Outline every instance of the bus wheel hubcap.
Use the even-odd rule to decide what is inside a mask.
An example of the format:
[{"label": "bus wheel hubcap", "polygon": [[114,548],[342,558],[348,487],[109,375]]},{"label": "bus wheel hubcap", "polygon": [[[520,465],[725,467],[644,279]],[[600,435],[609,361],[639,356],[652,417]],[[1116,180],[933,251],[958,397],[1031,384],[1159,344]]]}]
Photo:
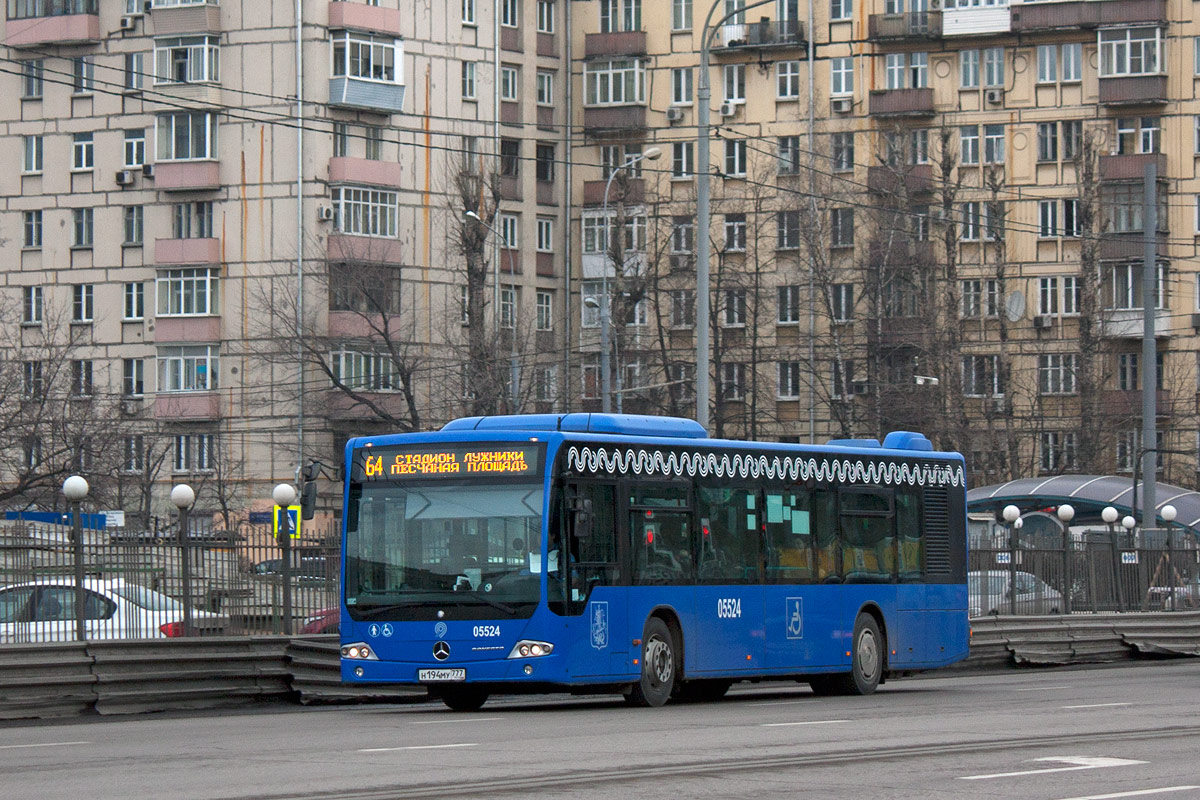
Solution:
[{"label": "bus wheel hubcap", "polygon": [[647,642],[645,659],[648,673],[659,684],[665,684],[671,679],[673,668],[671,653],[669,645],[661,639],[654,637]]},{"label": "bus wheel hubcap", "polygon": [[879,668],[879,656],[874,636],[868,631],[864,631],[860,637],[858,647],[858,659],[862,676],[868,680],[873,680]]}]

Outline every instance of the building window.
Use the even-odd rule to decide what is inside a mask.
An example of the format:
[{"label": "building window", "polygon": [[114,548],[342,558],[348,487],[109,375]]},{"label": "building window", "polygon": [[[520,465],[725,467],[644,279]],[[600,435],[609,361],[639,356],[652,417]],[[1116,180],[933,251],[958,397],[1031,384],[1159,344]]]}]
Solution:
[{"label": "building window", "polygon": [[831,146],[832,166],[834,171],[839,172],[854,171],[854,134],[847,132],[831,134]]},{"label": "building window", "polygon": [[128,321],[135,321],[145,319],[145,301],[144,284],[140,282],[126,282],[123,288],[124,305],[123,320]]},{"label": "building window", "polygon": [[746,214],[726,214],[724,218],[724,227],[725,235],[724,248],[725,252],[744,252],[746,248]]},{"label": "building window", "polygon": [[213,238],[213,212],[214,206],[212,201],[198,201],[191,203],[180,203],[172,205],[172,214],[173,224],[172,229],[173,237],[177,239],[204,238]]},{"label": "building window", "polygon": [[553,182],[555,178],[555,145],[547,143],[537,143],[535,149],[535,162],[536,180],[546,182]]},{"label": "building window", "polygon": [[23,288],[22,324],[29,325],[40,325],[43,320],[43,307],[44,291],[42,286],[27,286]]},{"label": "building window", "polygon": [[[1143,267],[1139,264],[1120,264],[1109,266],[1104,275],[1105,298],[1109,309],[1121,310],[1138,309],[1143,308],[1141,272]],[[1165,309],[1164,287],[1166,279],[1166,267],[1159,263],[1156,273],[1154,308],[1161,310]]]},{"label": "building window", "polygon": [[1004,48],[996,47],[994,48],[987,48],[982,51],[983,59],[983,70],[984,86],[989,87],[998,87],[1003,88],[1005,83],[1004,72]]},{"label": "building window", "polygon": [[174,452],[173,469],[174,473],[195,472],[210,472],[214,469],[213,460],[214,434],[190,434],[188,435],[176,435]]},{"label": "building window", "polygon": [[1062,63],[1061,78],[1062,82],[1080,82],[1082,78],[1082,43],[1070,43],[1061,45],[1061,59]]},{"label": "building window", "polygon": [[966,49],[959,52],[960,74],[960,87],[965,89],[976,88],[980,87],[980,51],[976,49]]},{"label": "building window", "polygon": [[690,141],[684,142],[674,142],[672,146],[672,179],[692,178],[694,172],[694,143]]},{"label": "building window", "polygon": [[39,135],[23,136],[23,159],[22,172],[28,174],[37,174],[42,172],[44,160],[44,144],[43,137]]},{"label": "building window", "polygon": [[747,143],[745,139],[726,139],[725,144],[725,166],[724,173],[725,177],[744,177],[746,173]]},{"label": "building window", "polygon": [[693,25],[692,18],[693,11],[692,4],[692,0],[672,0],[672,30],[676,31],[691,30]]},{"label": "building window", "polygon": [[671,69],[672,89],[672,105],[684,105],[693,103],[693,69],[689,67]]},{"label": "building window", "polygon": [[124,207],[123,216],[124,245],[143,245],[144,225],[144,208],[140,205],[133,205]]},{"label": "building window", "polygon": [[776,215],[777,229],[777,249],[783,250],[790,249],[798,249],[800,245],[800,214],[798,210],[778,211]]},{"label": "building window", "polygon": [[1057,395],[1074,394],[1076,390],[1077,354],[1071,353],[1062,354],[1043,354],[1039,356],[1039,392],[1043,395]]},{"label": "building window", "polygon": [[536,103],[541,106],[552,106],[554,103],[554,78],[555,76],[553,72],[539,70],[536,74]]},{"label": "building window", "polygon": [[155,60],[155,84],[162,84],[212,82],[219,82],[219,36],[191,36],[155,40],[154,56]]},{"label": "building window", "polygon": [[146,142],[145,129],[127,129],[124,133],[124,167],[129,168],[140,168],[146,163],[145,152]]},{"label": "building window", "polygon": [[743,327],[746,323],[747,316],[746,293],[745,289],[730,289],[723,292],[722,322],[725,327]]},{"label": "building window", "polygon": [[641,0],[600,0],[600,32],[604,33],[642,31],[642,5]]},{"label": "building window", "polygon": [[834,321],[845,322],[852,320],[854,313],[854,289],[852,284],[834,284],[831,288],[831,310]]},{"label": "building window", "polygon": [[677,255],[690,255],[694,253],[695,245],[695,222],[693,217],[687,216],[673,216],[670,238],[670,253]]},{"label": "building window", "polygon": [[73,154],[72,169],[77,171],[82,170],[90,170],[94,168],[94,134],[90,132],[73,134]]},{"label": "building window", "polygon": [[853,0],[831,0],[830,5],[830,19],[834,21],[851,20],[853,13]]},{"label": "building window", "polygon": [[691,289],[677,289],[669,291],[670,303],[670,327],[677,329],[690,328],[694,326],[695,318],[695,291]]},{"label": "building window", "polygon": [[93,246],[94,236],[94,209],[90,208],[73,209],[74,235],[73,247],[80,248],[89,248]]},{"label": "building window", "polygon": [[636,104],[645,102],[645,61],[638,59],[587,62],[584,66],[585,104],[591,106]]},{"label": "building window", "polygon": [[95,80],[94,72],[95,68],[93,56],[80,56],[72,59],[73,71],[73,90],[75,94],[89,94],[93,92]]},{"label": "building window", "polygon": [[834,208],[830,210],[831,230],[831,245],[836,248],[845,247],[852,247],[854,243],[854,217],[852,208]]},{"label": "building window", "polygon": [[831,79],[831,95],[836,96],[853,95],[854,87],[853,57],[836,57],[830,59]]},{"label": "building window", "polygon": [[1058,45],[1050,44],[1046,45],[1038,45],[1036,50],[1037,78],[1037,83],[1056,83],[1058,78],[1057,62],[1058,50]]},{"label": "building window", "polygon": [[468,25],[472,26],[476,24],[476,0],[462,0],[462,6],[461,21],[464,25]]},{"label": "building window", "polygon": [[138,358],[125,358],[123,362],[123,395],[129,397],[141,397],[144,393],[144,359]]},{"label": "building window", "polygon": [[72,322],[77,323],[89,323],[94,321],[94,286],[90,284],[77,284],[72,287],[73,304]]},{"label": "building window", "polygon": [[42,246],[43,234],[43,213],[41,210],[23,211],[23,247],[28,248],[39,248]]},{"label": "building window", "polygon": [[128,435],[123,438],[123,472],[139,474],[143,472],[145,467],[144,440],[144,435]]},{"label": "building window", "polygon": [[354,390],[382,392],[400,389],[399,377],[396,373],[394,362],[389,354],[348,350],[341,350],[331,353],[330,362],[332,377],[335,384]]},{"label": "building window", "polygon": [[125,53],[124,60],[124,89],[129,92],[138,92],[143,88],[144,65],[144,53],[139,52]]},{"label": "building window", "polygon": [[742,363],[732,363],[726,362],[721,365],[721,376],[720,387],[723,400],[730,401],[743,400],[745,392],[745,385],[746,365]]},{"label": "building window", "polygon": [[332,188],[332,199],[334,210],[334,230],[344,234],[395,238],[397,234],[398,193],[393,191],[344,186]]},{"label": "building window", "polygon": [[778,365],[777,398],[782,399],[797,399],[800,394],[800,361],[780,361]]},{"label": "building window", "polygon": [[960,163],[964,165],[977,165],[980,161],[979,129],[976,125],[960,126]]},{"label": "building window", "polygon": [[1162,44],[1162,29],[1157,27],[1143,27],[1123,29],[1103,29],[1099,31],[1100,69],[1100,77],[1155,74],[1160,72],[1160,55]]},{"label": "building window", "polygon": [[1038,315],[1056,315],[1059,310],[1059,293],[1057,277],[1045,277],[1039,279],[1039,290]]},{"label": "building window", "polygon": [[798,136],[782,136],[777,139],[777,170],[780,175],[793,175],[799,173],[800,153],[800,140]]},{"label": "building window", "polygon": [[800,285],[783,285],[778,288],[778,306],[777,323],[782,324],[791,324],[800,322]]},{"label": "building window", "polygon": [[158,392],[179,392],[210,391],[218,388],[219,348],[213,345],[158,347]]},{"label": "building window", "polygon": [[397,84],[402,83],[402,43],[395,38],[348,31],[336,31],[331,35],[332,51],[332,76]]},{"label": "building window", "polygon": [[505,27],[516,28],[519,24],[519,0],[500,0],[500,24]]},{"label": "building window", "polygon": [[854,392],[854,362],[848,359],[836,358],[831,362],[831,398],[836,399],[843,399],[851,397]]},{"label": "building window", "polygon": [[93,362],[89,360],[75,360],[71,361],[72,375],[71,395],[75,397],[90,397],[93,393]]},{"label": "building window", "polygon": [[1058,217],[1058,200],[1041,200],[1039,203],[1039,230],[1038,234],[1040,238],[1050,238],[1059,236]]},{"label": "building window", "polygon": [[461,65],[462,76],[461,81],[461,95],[464,100],[475,100],[477,96],[477,66],[476,62],[470,61],[464,61]]},{"label": "building window", "polygon": [[1052,162],[1058,159],[1058,122],[1044,122],[1037,125],[1038,162]]},{"label": "building window", "polygon": [[998,316],[1000,303],[999,290],[999,281],[995,279],[968,279],[960,282],[962,309],[963,318],[992,317]]},{"label": "building window", "polygon": [[374,160],[378,161],[383,159],[383,146],[384,136],[383,129],[378,126],[369,125],[364,127],[365,141],[365,158],[368,160]]},{"label": "building window", "polygon": [[984,125],[984,158],[986,164],[1003,164],[1005,160],[1005,140],[1004,125]]},{"label": "building window", "polygon": [[1076,315],[1080,313],[1082,296],[1081,295],[1081,286],[1076,276],[1064,276],[1062,280],[1063,284],[1063,315]]},{"label": "building window", "polygon": [[553,328],[553,293],[548,290],[537,290],[536,299],[536,329],[540,331],[551,331]]},{"label": "building window", "polygon": [[158,317],[195,316],[215,315],[219,313],[219,270],[215,268],[183,268],[160,271],[156,280],[156,290],[157,298],[156,313]]},{"label": "building window", "polygon": [[548,34],[552,34],[556,31],[555,8],[555,3],[551,0],[538,0],[536,8],[536,28],[538,33]]},{"label": "building window", "polygon": [[502,328],[511,329],[515,327],[516,313],[516,287],[509,285],[501,286],[499,313],[500,318],[499,323]]},{"label": "building window", "polygon": [[723,75],[723,98],[726,102],[735,103],[744,103],[746,98],[745,64],[729,64],[724,66]]},{"label": "building window", "polygon": [[44,61],[39,58],[22,62],[22,98],[29,100],[39,100],[43,98],[44,84]]},{"label": "building window", "polygon": [[178,112],[159,115],[156,120],[157,140],[157,161],[215,159],[217,154],[217,127],[218,115],[213,112]]},{"label": "building window", "polygon": [[1139,370],[1139,353],[1123,353],[1118,355],[1118,367],[1117,372],[1119,389],[1125,391],[1134,391],[1140,389]]},{"label": "building window", "polygon": [[537,252],[551,253],[554,249],[554,219],[547,217],[538,217],[536,221],[536,248]]},{"label": "building window", "polygon": [[519,246],[519,215],[501,213],[497,215],[496,220],[501,240],[501,246],[506,249],[517,249]]},{"label": "building window", "polygon": [[519,98],[520,89],[519,86],[519,72],[518,68],[509,66],[502,66],[500,73],[500,100],[508,102],[516,102]]},{"label": "building window", "polygon": [[1047,431],[1040,434],[1041,445],[1040,452],[1040,467],[1042,473],[1048,473],[1076,469],[1076,445],[1075,432],[1057,432]]},{"label": "building window", "polygon": [[998,357],[994,355],[973,355],[963,357],[963,379],[964,395],[972,397],[996,397],[1003,396],[1003,388],[998,367]]},{"label": "building window", "polygon": [[800,61],[783,61],[776,64],[777,99],[784,100],[791,100],[798,99],[800,95]]},{"label": "building window", "polygon": [[22,396],[27,399],[40,399],[44,394],[43,361],[27,360],[22,363]]}]

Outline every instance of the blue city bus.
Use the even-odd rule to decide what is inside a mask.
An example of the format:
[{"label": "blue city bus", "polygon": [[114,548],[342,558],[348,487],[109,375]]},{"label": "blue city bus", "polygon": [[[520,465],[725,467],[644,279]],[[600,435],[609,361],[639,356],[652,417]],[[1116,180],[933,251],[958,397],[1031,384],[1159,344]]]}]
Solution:
[{"label": "blue city bus", "polygon": [[818,694],[870,694],[885,678],[945,666],[968,655],[965,466],[958,453],[936,452],[921,433],[893,432],[883,440],[837,440],[822,446],[709,439],[697,422],[679,418],[576,413],[463,418],[435,432],[355,438],[346,444],[341,651],[342,679],[351,684],[422,684],[454,710],[477,710],[491,694],[561,691],[623,694],[632,705],[660,706],[670,699],[714,699],[741,680],[786,680],[806,682]]}]

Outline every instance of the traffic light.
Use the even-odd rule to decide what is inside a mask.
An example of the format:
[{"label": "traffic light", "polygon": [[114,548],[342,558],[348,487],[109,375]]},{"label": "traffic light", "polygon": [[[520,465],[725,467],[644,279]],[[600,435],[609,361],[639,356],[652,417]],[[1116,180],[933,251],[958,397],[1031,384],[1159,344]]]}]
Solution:
[{"label": "traffic light", "polygon": [[310,520],[314,518],[317,496],[317,489],[316,480],[320,476],[321,468],[320,462],[314,461],[303,469],[303,485],[301,491],[301,515],[304,520]]}]

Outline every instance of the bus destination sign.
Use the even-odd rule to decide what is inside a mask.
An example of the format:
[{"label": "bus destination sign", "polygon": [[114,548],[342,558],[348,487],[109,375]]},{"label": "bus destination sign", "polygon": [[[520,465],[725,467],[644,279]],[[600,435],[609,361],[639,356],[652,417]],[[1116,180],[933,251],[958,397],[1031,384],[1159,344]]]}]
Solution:
[{"label": "bus destination sign", "polygon": [[355,480],[366,482],[382,480],[510,476],[525,477],[538,475],[540,448],[535,445],[482,444],[459,445],[449,444],[441,446],[412,446],[364,448],[359,450],[354,461]]}]

